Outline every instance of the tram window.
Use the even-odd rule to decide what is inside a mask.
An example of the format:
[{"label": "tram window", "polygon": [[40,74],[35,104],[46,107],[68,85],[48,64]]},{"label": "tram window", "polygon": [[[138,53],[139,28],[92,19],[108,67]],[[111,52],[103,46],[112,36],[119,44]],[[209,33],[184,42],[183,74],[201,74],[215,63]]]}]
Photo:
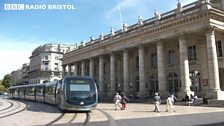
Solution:
[{"label": "tram window", "polygon": [[71,84],[70,87],[70,91],[90,91],[90,86],[88,85],[75,85]]},{"label": "tram window", "polygon": [[68,82],[70,85],[70,91],[90,91],[90,83],[92,83],[88,80],[68,80]]}]

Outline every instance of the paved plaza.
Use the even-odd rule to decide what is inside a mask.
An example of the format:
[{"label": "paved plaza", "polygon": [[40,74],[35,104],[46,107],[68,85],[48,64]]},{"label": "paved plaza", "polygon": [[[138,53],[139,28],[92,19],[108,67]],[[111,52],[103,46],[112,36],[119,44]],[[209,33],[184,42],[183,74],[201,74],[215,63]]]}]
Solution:
[{"label": "paved plaza", "polygon": [[129,103],[126,110],[114,110],[114,104],[110,103],[99,103],[96,110],[94,110],[88,113],[83,112],[75,113],[64,113],[59,110],[56,106],[40,103],[11,100],[11,99],[0,98],[0,122],[1,126],[42,126],[47,125],[62,126],[66,126],[70,125],[75,126],[159,126],[163,125],[172,126],[206,126],[224,126],[224,119],[223,121],[224,114],[224,107],[216,107],[194,106],[175,105],[176,112],[165,112],[166,107],[165,104],[160,105],[161,112],[157,113],[153,112],[154,106],[153,104],[139,103]]}]

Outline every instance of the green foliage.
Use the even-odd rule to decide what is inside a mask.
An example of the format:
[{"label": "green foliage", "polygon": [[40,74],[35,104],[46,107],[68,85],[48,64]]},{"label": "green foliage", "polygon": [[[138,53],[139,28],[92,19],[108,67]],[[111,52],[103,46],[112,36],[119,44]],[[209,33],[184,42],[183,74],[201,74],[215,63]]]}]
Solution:
[{"label": "green foliage", "polygon": [[9,88],[10,87],[11,75],[10,74],[6,74],[3,79],[2,81],[2,85],[6,88]]},{"label": "green foliage", "polygon": [[5,91],[5,87],[1,84],[0,85],[0,92],[4,92]]}]

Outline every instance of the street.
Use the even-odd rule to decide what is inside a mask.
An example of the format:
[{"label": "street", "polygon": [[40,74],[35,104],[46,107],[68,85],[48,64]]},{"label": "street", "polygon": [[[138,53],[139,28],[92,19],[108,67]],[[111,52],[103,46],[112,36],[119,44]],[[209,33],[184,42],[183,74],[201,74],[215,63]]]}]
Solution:
[{"label": "street", "polygon": [[126,110],[114,110],[114,104],[110,103],[99,103],[96,109],[88,113],[84,112],[77,112],[79,113],[69,112],[63,113],[55,106],[50,105],[42,103],[31,102],[27,101],[21,101],[13,100],[0,97],[0,122],[1,126],[32,126],[36,125],[41,126],[49,125],[56,126],[63,126],[61,125],[72,126],[161,126],[163,125],[170,126],[223,126],[224,124],[223,118],[224,116],[224,108],[220,107],[213,107],[191,106],[175,106],[176,112],[165,112],[165,104],[160,105],[161,112],[157,113],[153,112],[154,106],[153,104],[135,103],[129,103]]}]

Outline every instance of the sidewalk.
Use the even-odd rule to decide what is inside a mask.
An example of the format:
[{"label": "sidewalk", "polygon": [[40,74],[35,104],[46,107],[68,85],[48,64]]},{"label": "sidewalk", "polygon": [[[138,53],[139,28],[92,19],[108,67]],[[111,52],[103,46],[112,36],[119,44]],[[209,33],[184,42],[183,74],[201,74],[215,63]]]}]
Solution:
[{"label": "sidewalk", "polygon": [[128,103],[127,106],[126,110],[119,110],[115,111],[114,108],[114,104],[110,103],[99,103],[97,107],[98,108],[110,114],[113,118],[118,119],[122,119],[141,118],[153,117],[164,116],[180,115],[191,114],[205,113],[216,112],[224,112],[224,108],[211,107],[199,106],[194,106],[178,105],[174,105],[176,112],[165,112],[166,108],[166,106],[165,104],[161,104],[160,107],[161,113],[153,112],[154,108],[154,106],[153,104],[143,103]]}]

